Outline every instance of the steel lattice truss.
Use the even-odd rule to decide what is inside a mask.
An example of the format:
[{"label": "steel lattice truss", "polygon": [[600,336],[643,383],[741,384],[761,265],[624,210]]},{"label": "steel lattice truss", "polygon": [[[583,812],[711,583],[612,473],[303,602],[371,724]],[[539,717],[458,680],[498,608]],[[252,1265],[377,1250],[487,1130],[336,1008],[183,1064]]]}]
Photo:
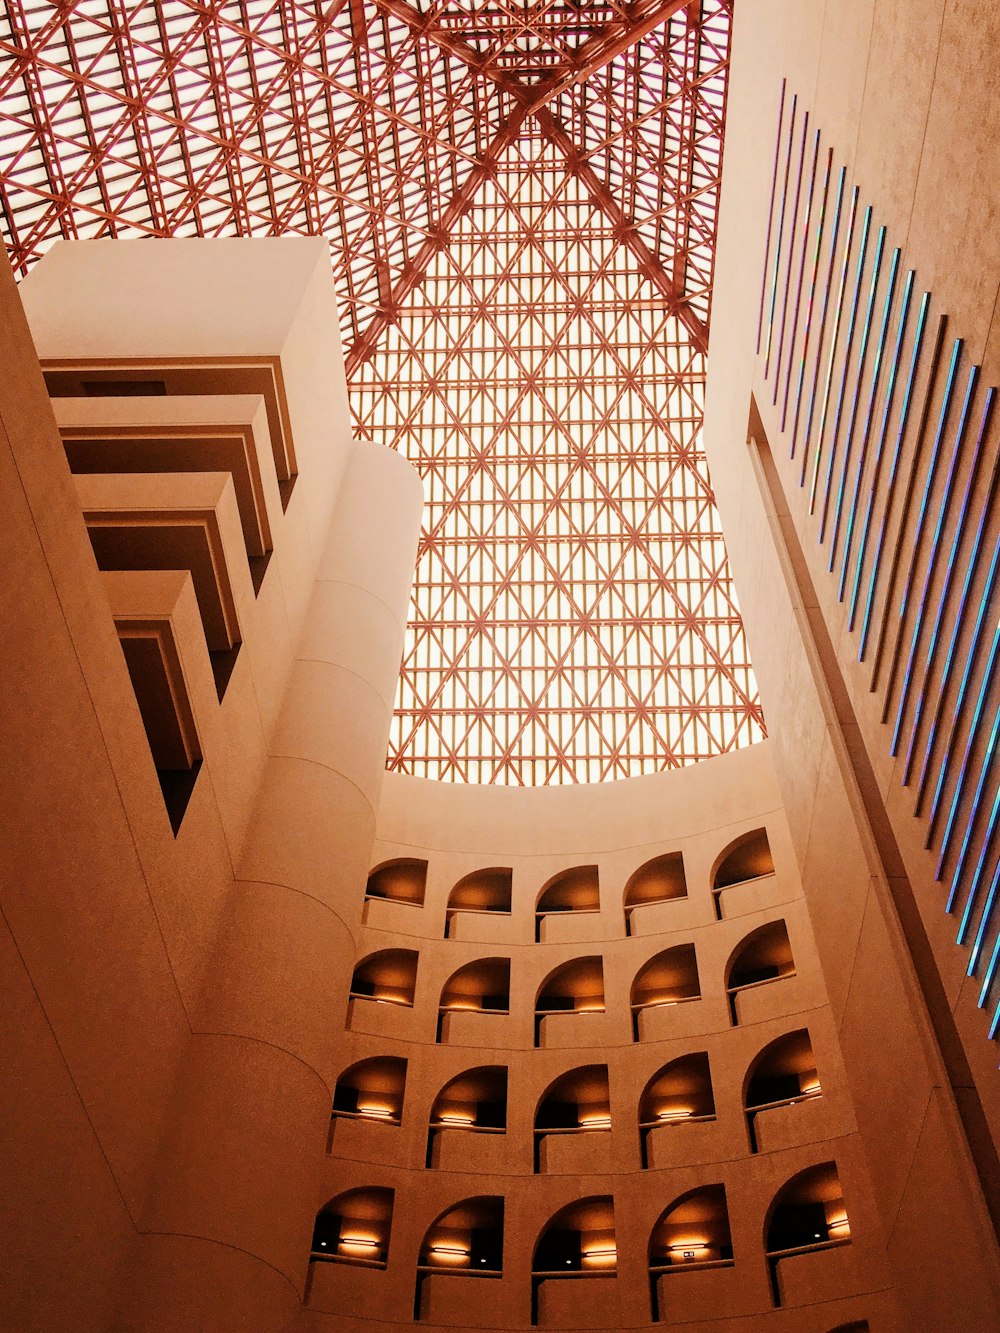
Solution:
[{"label": "steel lattice truss", "polygon": [[0,20],[0,210],[12,262],[24,272],[58,235],[325,235],[343,303],[343,327],[358,432],[404,451],[423,472],[428,504],[390,761],[393,768],[456,780],[531,782],[606,779],[693,761],[761,737],[762,719],[699,441],[725,101],[731,0],[430,0],[160,0],[6,1]]}]

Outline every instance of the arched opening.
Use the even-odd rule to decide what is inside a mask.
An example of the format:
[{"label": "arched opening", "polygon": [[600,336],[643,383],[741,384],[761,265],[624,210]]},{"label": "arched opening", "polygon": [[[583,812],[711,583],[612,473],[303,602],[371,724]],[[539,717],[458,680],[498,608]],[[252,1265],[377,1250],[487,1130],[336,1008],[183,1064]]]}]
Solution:
[{"label": "arched opening", "polygon": [[639,1041],[643,1034],[643,1016],[647,1011],[700,999],[701,995],[695,948],[693,944],[684,944],[663,950],[652,958],[639,970],[632,985],[630,998],[634,1041]]},{"label": "arched opening", "polygon": [[510,958],[487,958],[471,961],[455,971],[444,985],[440,999],[436,1041],[448,1041],[451,1034],[451,1017],[458,1014],[509,1013]]},{"label": "arched opening", "polygon": [[757,1118],[763,1113],[796,1104],[819,1097],[822,1092],[808,1030],[798,1029],[778,1038],[764,1047],[751,1064],[745,1081],[744,1104],[752,1152],[759,1151]]},{"label": "arched opening", "polygon": [[633,932],[633,914],[639,908],[660,903],[687,898],[688,893],[682,853],[669,853],[650,860],[633,873],[627,883],[623,899],[626,936],[631,936]]},{"label": "arched opening", "polygon": [[447,902],[445,926],[445,938],[452,938],[455,927],[454,917],[459,913],[500,914],[510,914],[512,907],[512,869],[495,867],[475,871],[459,880],[452,889]]},{"label": "arched opening", "polygon": [[600,910],[598,867],[592,865],[568,869],[554,877],[543,887],[536,902],[535,925],[535,940],[539,943],[545,939],[545,923],[547,918],[567,913],[593,914]]},{"label": "arched opening", "polygon": [[541,1045],[547,1017],[570,1013],[579,1015],[605,1012],[603,966],[601,956],[588,956],[563,963],[552,971],[539,988],[535,1006],[535,1046]]},{"label": "arched opening", "polygon": [[362,999],[384,1004],[413,1007],[418,957],[417,951],[404,949],[389,949],[376,952],[359,962],[353,974],[350,991],[351,1000]]},{"label": "arched opening", "polygon": [[774,874],[774,866],[766,830],[761,827],[744,834],[728,845],[717,862],[712,878],[712,889],[717,919],[723,919],[722,890],[761,879]]},{"label": "arched opening", "polygon": [[427,860],[400,858],[382,864],[370,873],[366,886],[365,897],[366,901],[382,899],[421,907],[424,902],[427,873]]},{"label": "arched opening", "polygon": [[338,1119],[367,1121],[394,1126],[400,1126],[406,1076],[407,1064],[406,1059],[386,1056],[369,1058],[352,1065],[340,1075],[336,1084],[332,1108],[330,1149],[332,1145],[333,1128]]},{"label": "arched opening", "polygon": [[[476,1196],[453,1205],[439,1215],[425,1233],[419,1254],[414,1309],[414,1318],[419,1319],[430,1318],[431,1282],[437,1278],[498,1278],[502,1275],[504,1218],[504,1200],[496,1196]],[[469,1299],[476,1300],[471,1292]]]},{"label": "arched opening", "polygon": [[798,1256],[850,1244],[850,1225],[835,1162],[826,1162],[808,1168],[792,1177],[777,1193],[768,1212],[765,1228],[765,1250],[769,1266],[774,1304],[780,1307],[784,1299],[783,1266]]},{"label": "arched opening", "polygon": [[652,1231],[648,1249],[652,1318],[657,1322],[661,1317],[661,1309],[669,1306],[669,1288],[664,1290],[662,1280],[665,1276],[675,1281],[677,1274],[708,1269],[733,1267],[733,1254],[725,1187],[717,1184],[699,1188],[682,1195],[664,1210]]},{"label": "arched opening", "polygon": [[714,1121],[716,1115],[709,1060],[706,1052],[697,1052],[683,1056],[663,1066],[647,1083],[639,1101],[639,1124],[642,1167],[650,1166],[650,1137],[655,1131],[672,1129],[685,1124]]},{"label": "arched opening", "polygon": [[438,1166],[438,1148],[440,1133],[446,1129],[483,1134],[503,1134],[506,1129],[508,1070],[505,1066],[490,1065],[476,1067],[463,1072],[444,1085],[435,1100],[431,1111],[429,1128],[427,1162],[428,1168]]},{"label": "arched opening", "polygon": [[317,1214],[310,1254],[310,1262],[335,1262],[382,1269],[386,1266],[393,1211],[394,1190],[381,1187],[364,1187],[349,1190],[335,1197]]},{"label": "arched opening", "polygon": [[740,1023],[739,994],[793,975],[796,971],[785,921],[777,920],[760,927],[744,938],[732,953],[726,969],[726,986],[733,1026]]},{"label": "arched opening", "polygon": [[538,1103],[534,1126],[534,1172],[559,1169],[558,1152],[560,1145],[557,1141],[569,1136],[588,1135],[588,1152],[597,1142],[591,1136],[595,1134],[611,1135],[611,1120],[608,1070],[606,1065],[588,1065],[573,1069],[563,1074],[552,1083]]},{"label": "arched opening", "polygon": [[545,1322],[543,1289],[547,1283],[568,1280],[611,1278],[617,1276],[617,1255],[613,1199],[609,1196],[596,1196],[580,1200],[563,1208],[553,1216],[541,1232],[534,1251],[532,1266],[532,1323]]}]

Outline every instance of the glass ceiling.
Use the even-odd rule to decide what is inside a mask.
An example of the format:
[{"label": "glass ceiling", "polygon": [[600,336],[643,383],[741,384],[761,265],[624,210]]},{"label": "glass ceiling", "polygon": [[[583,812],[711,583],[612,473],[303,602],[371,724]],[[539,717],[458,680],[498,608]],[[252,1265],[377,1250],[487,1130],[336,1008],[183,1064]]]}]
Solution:
[{"label": "glass ceiling", "polygon": [[761,738],[764,728],[700,441],[732,4],[725,0],[647,0],[628,5],[587,0],[339,0],[309,3],[86,0],[70,5],[5,0],[0,20],[0,211],[14,267],[24,272],[58,236],[324,234],[331,247],[358,435],[402,450],[423,474],[427,502],[389,766],[444,780],[519,783],[605,780],[692,762]]}]

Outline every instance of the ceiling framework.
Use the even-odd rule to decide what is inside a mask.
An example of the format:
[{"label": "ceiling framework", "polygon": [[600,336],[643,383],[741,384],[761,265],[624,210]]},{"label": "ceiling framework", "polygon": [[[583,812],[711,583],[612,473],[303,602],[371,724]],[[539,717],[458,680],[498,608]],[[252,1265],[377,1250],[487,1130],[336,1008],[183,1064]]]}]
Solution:
[{"label": "ceiling framework", "polygon": [[222,0],[4,1],[0,16],[0,214],[9,254],[22,272],[59,236],[325,235],[342,302],[342,327],[358,433],[403,451],[422,472],[428,504],[389,765],[448,780],[530,783],[608,779],[695,761],[759,738],[764,728],[700,443],[732,0]]}]

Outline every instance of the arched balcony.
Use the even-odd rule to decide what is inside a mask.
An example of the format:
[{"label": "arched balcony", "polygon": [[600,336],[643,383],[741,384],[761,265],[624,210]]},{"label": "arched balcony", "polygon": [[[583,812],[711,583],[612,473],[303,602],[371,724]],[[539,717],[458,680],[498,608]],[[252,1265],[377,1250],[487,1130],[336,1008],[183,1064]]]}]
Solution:
[{"label": "arched balcony", "polygon": [[789,1113],[789,1109],[820,1097],[822,1092],[808,1030],[799,1028],[778,1038],[763,1048],[751,1064],[744,1083],[744,1106],[752,1152],[788,1146],[795,1139],[787,1132],[794,1129],[795,1112]]},{"label": "arched balcony", "polygon": [[[725,902],[728,898],[723,891],[744,885],[749,892],[756,883],[774,875],[774,865],[766,830],[761,828],[743,834],[727,846],[716,863],[712,878],[712,893],[717,918],[721,920],[725,914]],[[756,905],[745,895],[740,894],[744,909]]]},{"label": "arched balcony", "polygon": [[725,1188],[721,1183],[698,1188],[679,1197],[664,1210],[653,1229],[648,1250],[652,1319],[682,1322],[693,1318],[724,1317],[735,1296],[730,1274],[721,1272],[733,1268],[733,1253]]},{"label": "arched balcony", "polygon": [[566,1326],[615,1326],[614,1303],[611,1293],[594,1288],[594,1281],[612,1279],[617,1276],[617,1253],[613,1199],[609,1196],[598,1196],[580,1200],[563,1208],[553,1216],[543,1229],[535,1246],[532,1265],[532,1323]]},{"label": "arched balcony", "polygon": [[651,909],[656,905],[686,899],[688,892],[682,855],[678,853],[669,853],[648,861],[631,876],[626,885],[623,901],[626,937],[642,933],[639,928],[640,922],[649,919],[649,927],[656,929],[660,924],[659,914],[643,909]]},{"label": "arched balcony", "polygon": [[591,1021],[593,1015],[605,1013],[603,966],[600,956],[588,956],[563,963],[552,971],[539,988],[535,1005],[535,1046],[550,1045],[578,1045],[601,1042],[604,1035],[603,1028],[599,1031],[590,1027],[582,1031],[575,1025]]},{"label": "arched balcony", "polygon": [[[512,908],[512,869],[494,867],[475,871],[459,880],[451,890],[446,907],[445,938],[460,938],[464,935],[463,926],[478,925],[488,929],[490,921],[501,915],[510,916]],[[484,918],[482,922],[476,922],[477,917]]]},{"label": "arched balcony", "polygon": [[385,900],[423,907],[425,895],[427,872],[427,860],[401,858],[387,862],[373,870],[368,878],[365,894],[366,903],[373,900]]},{"label": "arched balcony", "polygon": [[543,887],[536,902],[535,923],[535,942],[566,941],[582,937],[579,932],[580,917],[595,915],[600,909],[598,867],[591,865],[569,869],[556,876]]},{"label": "arched balcony", "polygon": [[332,1199],[318,1214],[315,1222],[310,1254],[310,1262],[333,1262],[372,1268],[386,1268],[393,1212],[394,1190],[381,1187],[365,1187],[346,1191]]},{"label": "arched balcony", "polygon": [[632,1016],[633,1040],[654,1040],[677,1034],[671,1031],[672,1007],[700,999],[701,993],[695,948],[693,944],[684,944],[663,950],[648,961],[636,975],[631,990],[630,1002]]},{"label": "arched balcony", "polygon": [[678,1153],[690,1152],[690,1135],[684,1134],[682,1143],[676,1136],[679,1127],[715,1122],[716,1115],[709,1060],[706,1052],[697,1052],[683,1056],[663,1066],[647,1083],[639,1101],[639,1122],[642,1168],[659,1165],[658,1156],[675,1165]]},{"label": "arched balcony", "polygon": [[[470,1304],[482,1312],[490,1310],[491,1296],[478,1286],[483,1279],[499,1279],[503,1271],[504,1200],[495,1196],[476,1196],[456,1203],[440,1214],[426,1231],[419,1253],[414,1308],[414,1319],[460,1324],[469,1320]],[[469,1288],[471,1280],[477,1280],[475,1287]],[[498,1305],[498,1296],[492,1299]]]},{"label": "arched balcony", "polygon": [[850,1245],[851,1229],[836,1166],[832,1161],[809,1167],[792,1177],[776,1194],[768,1211],[764,1232],[773,1299],[776,1306],[793,1305],[833,1297],[850,1288],[844,1264],[825,1252]]},{"label": "arched balcony", "polygon": [[725,977],[731,1020],[734,1026],[772,1015],[757,994],[759,989],[796,974],[787,928],[784,920],[777,920],[760,927],[744,938],[733,952],[727,965]]},{"label": "arched balcony", "polygon": [[332,1109],[329,1151],[332,1143],[334,1128],[338,1121],[353,1121],[399,1127],[401,1120],[407,1065],[406,1060],[398,1057],[373,1057],[354,1064],[341,1074],[336,1084]]},{"label": "arched balcony", "polygon": [[[609,1143],[611,1127],[610,1097],[607,1065],[580,1066],[563,1074],[551,1084],[539,1102],[534,1121],[534,1171],[573,1173],[592,1168],[593,1153]],[[605,1136],[598,1140],[595,1135]]]},{"label": "arched balcony", "polygon": [[455,971],[443,987],[439,1005],[436,1041],[489,1047],[494,1039],[494,1028],[484,1026],[484,1017],[509,1014],[510,958],[485,958],[470,962]]},{"label": "arched balcony", "polygon": [[351,1029],[360,1028],[378,1035],[393,1035],[400,1030],[399,1010],[413,1009],[418,959],[417,951],[404,949],[389,949],[373,953],[357,964],[351,981],[347,1025]]},{"label": "arched balcony", "polygon": [[[490,1065],[469,1069],[449,1081],[441,1090],[435,1100],[430,1115],[427,1161],[427,1167],[448,1167],[447,1148],[452,1134],[497,1136],[506,1133],[508,1074],[506,1066]],[[462,1163],[455,1163],[456,1170]]]}]

